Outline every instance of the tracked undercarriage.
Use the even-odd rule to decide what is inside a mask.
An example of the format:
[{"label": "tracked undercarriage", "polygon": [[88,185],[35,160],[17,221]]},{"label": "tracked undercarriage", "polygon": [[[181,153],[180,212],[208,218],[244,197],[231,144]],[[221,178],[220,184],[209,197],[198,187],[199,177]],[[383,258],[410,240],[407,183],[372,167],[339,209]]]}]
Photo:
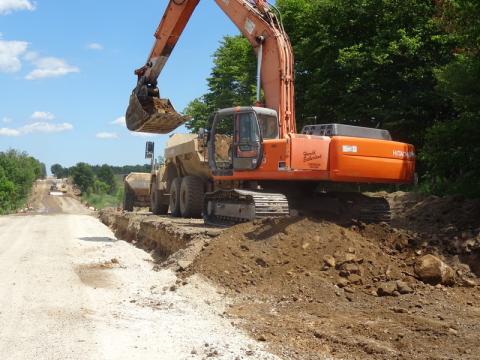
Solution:
[{"label": "tracked undercarriage", "polygon": [[229,226],[238,223],[250,221],[259,218],[288,216],[290,212],[287,198],[284,194],[244,190],[219,190],[212,193],[206,193],[204,203],[204,217],[206,222],[210,224]]},{"label": "tracked undercarriage", "polygon": [[341,223],[349,223],[353,221],[368,223],[389,222],[391,218],[390,206],[386,200],[382,197],[367,196],[359,193],[312,193],[307,196],[300,196],[291,194],[287,195],[280,193],[234,189],[236,190],[219,190],[205,195],[203,212],[206,223],[213,225],[229,226],[258,219],[282,217],[300,213],[307,214]]}]

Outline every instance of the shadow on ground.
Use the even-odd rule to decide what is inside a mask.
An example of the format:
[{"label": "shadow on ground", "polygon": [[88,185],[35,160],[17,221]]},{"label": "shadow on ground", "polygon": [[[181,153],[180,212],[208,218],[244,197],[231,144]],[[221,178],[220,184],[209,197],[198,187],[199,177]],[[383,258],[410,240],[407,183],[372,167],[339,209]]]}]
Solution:
[{"label": "shadow on ground", "polygon": [[110,243],[117,242],[118,240],[113,238],[107,237],[82,237],[78,239],[80,240],[90,242],[105,242]]}]

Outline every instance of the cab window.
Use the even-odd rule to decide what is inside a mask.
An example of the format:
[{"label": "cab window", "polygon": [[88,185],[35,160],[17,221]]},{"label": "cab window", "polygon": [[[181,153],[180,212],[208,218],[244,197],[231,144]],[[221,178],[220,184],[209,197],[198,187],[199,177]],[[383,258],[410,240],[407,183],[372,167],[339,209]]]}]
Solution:
[{"label": "cab window", "polygon": [[278,121],[276,116],[265,115],[263,114],[258,114],[258,119],[259,125],[263,139],[276,139],[280,136],[279,135]]}]

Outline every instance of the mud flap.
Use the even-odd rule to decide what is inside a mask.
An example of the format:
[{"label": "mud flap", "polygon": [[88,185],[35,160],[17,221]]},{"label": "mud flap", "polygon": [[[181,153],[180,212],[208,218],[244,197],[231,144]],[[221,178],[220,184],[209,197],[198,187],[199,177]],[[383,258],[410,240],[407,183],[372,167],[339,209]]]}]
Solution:
[{"label": "mud flap", "polygon": [[162,99],[155,97],[142,97],[142,99],[138,98],[135,93],[131,93],[130,100],[126,115],[126,124],[128,129],[132,131],[160,134],[166,134],[171,132],[183,124],[191,118],[178,113],[177,113],[171,103],[168,99]]}]

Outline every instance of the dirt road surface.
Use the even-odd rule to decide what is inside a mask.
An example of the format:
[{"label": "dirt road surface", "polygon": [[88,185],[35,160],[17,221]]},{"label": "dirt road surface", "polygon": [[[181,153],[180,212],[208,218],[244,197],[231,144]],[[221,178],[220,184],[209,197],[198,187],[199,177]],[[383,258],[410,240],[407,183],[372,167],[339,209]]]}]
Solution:
[{"label": "dirt road surface", "polygon": [[155,263],[149,254],[125,242],[117,240],[111,231],[94,217],[75,199],[68,197],[53,197],[48,195],[49,183],[37,183],[33,201],[33,210],[23,215],[0,217],[0,359],[23,359],[200,359],[213,357],[219,359],[277,359],[264,350],[262,343],[252,340],[223,316],[227,304],[225,294],[195,276],[180,284],[174,272],[167,270],[154,270]]}]

